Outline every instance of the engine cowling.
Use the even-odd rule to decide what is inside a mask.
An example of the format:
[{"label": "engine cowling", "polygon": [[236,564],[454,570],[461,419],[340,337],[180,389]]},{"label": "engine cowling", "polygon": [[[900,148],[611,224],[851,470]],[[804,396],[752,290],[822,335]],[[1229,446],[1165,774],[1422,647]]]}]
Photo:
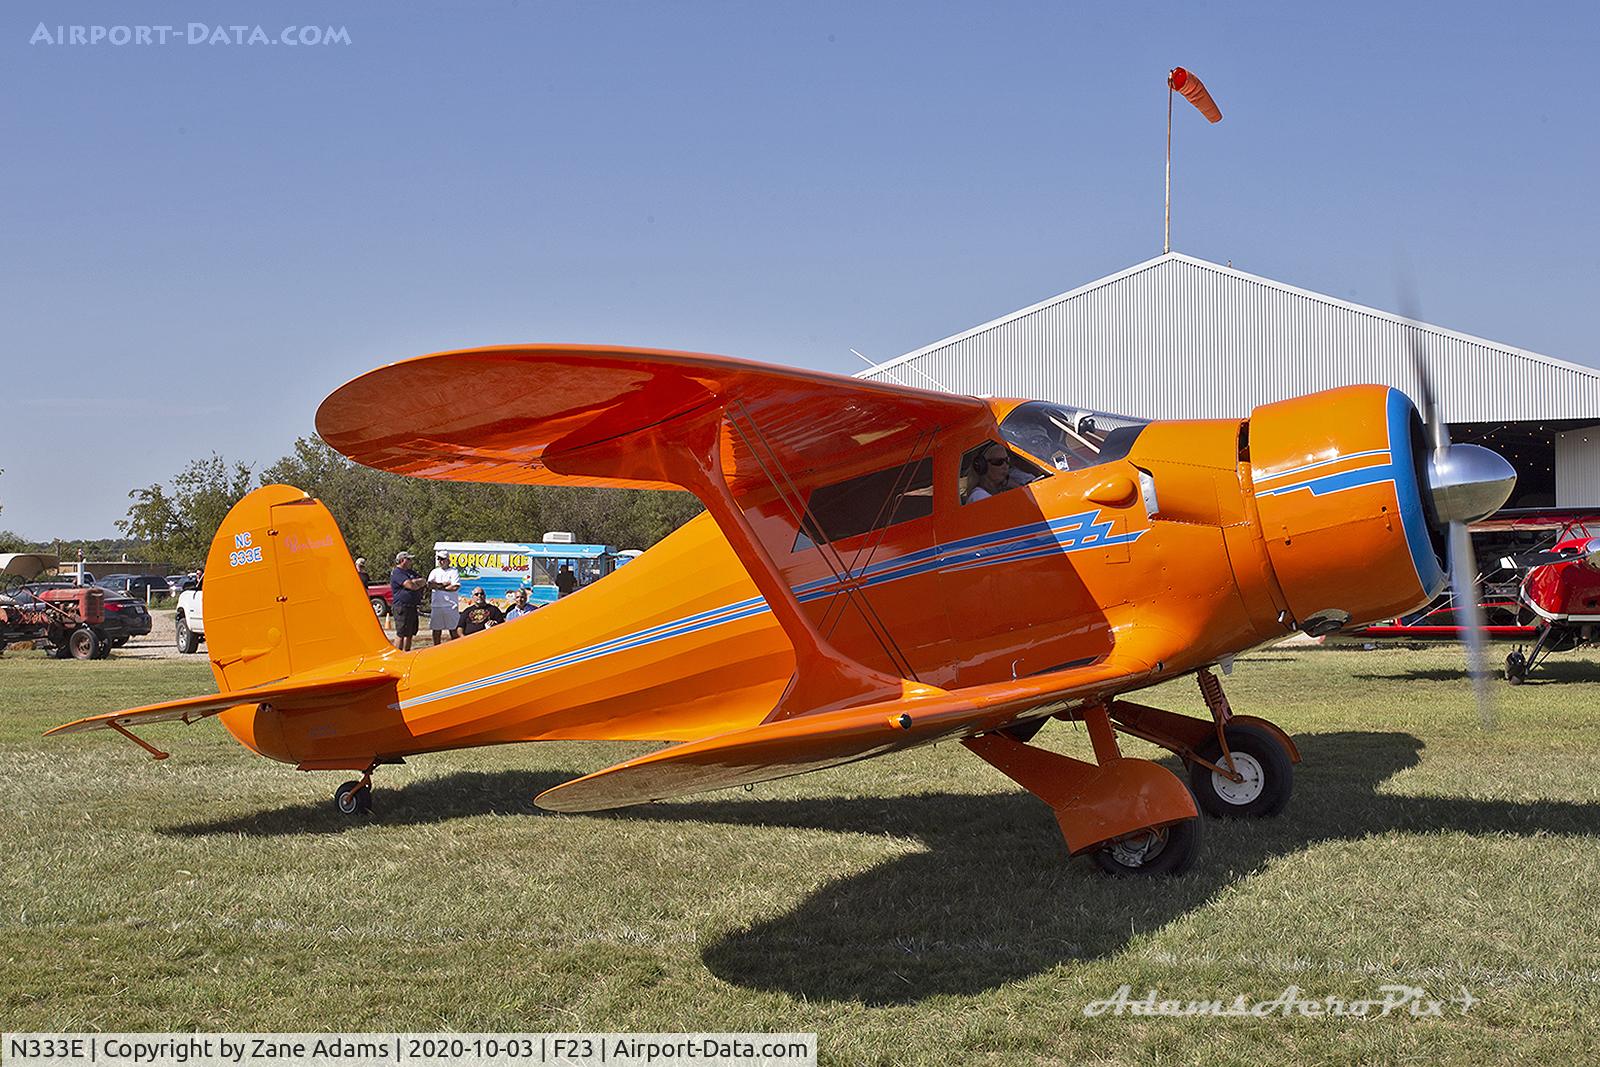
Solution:
[{"label": "engine cowling", "polygon": [[1427,440],[1422,422],[1411,400],[1397,389],[1367,385],[1336,389],[1257,407],[1250,418],[1248,444],[1252,493],[1270,561],[1297,626],[1311,633],[1398,616],[1430,602],[1446,585],[1444,542],[1431,511]]}]

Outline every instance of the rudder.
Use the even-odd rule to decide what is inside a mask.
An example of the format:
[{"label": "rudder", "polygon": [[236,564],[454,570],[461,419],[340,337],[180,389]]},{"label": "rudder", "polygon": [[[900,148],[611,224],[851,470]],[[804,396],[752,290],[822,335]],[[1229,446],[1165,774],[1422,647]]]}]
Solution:
[{"label": "rudder", "polygon": [[269,683],[340,661],[381,654],[391,647],[372,610],[338,526],[325,506],[298,488],[281,484],[262,487],[243,497],[227,514],[212,544],[204,578],[204,627],[208,650],[219,690],[226,691]]}]

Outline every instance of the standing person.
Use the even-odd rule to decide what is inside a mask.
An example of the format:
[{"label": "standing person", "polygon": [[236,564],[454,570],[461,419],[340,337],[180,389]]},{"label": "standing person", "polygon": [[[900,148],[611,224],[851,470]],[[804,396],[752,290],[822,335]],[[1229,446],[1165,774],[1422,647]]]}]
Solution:
[{"label": "standing person", "polygon": [[483,587],[475,587],[472,592],[472,598],[468,605],[461,610],[461,628],[464,637],[506,621],[505,617],[498,606],[488,601]]},{"label": "standing person", "polygon": [[511,597],[511,601],[505,612],[505,621],[511,621],[530,614],[535,610],[535,606],[528,603],[528,591],[526,587],[522,587],[515,590]]},{"label": "standing person", "polygon": [[428,582],[411,569],[411,553],[402,550],[396,556],[390,580],[395,621],[395,633],[394,644],[397,649],[409,652],[412,648],[412,641],[418,630],[418,609],[422,590],[426,588]]},{"label": "standing person", "polygon": [[556,575],[555,581],[559,597],[563,598],[574,592],[577,586],[577,580],[575,575],[568,564],[564,562]]},{"label": "standing person", "polygon": [[441,631],[453,640],[458,636],[460,583],[458,570],[449,566],[448,552],[440,551],[436,553],[436,565],[428,577],[428,585],[432,592],[430,610],[430,623],[433,644],[437,646],[441,640]]},{"label": "standing person", "polygon": [[355,561],[355,565],[358,573],[358,577],[364,589],[373,584],[367,571],[365,559],[357,557]]}]

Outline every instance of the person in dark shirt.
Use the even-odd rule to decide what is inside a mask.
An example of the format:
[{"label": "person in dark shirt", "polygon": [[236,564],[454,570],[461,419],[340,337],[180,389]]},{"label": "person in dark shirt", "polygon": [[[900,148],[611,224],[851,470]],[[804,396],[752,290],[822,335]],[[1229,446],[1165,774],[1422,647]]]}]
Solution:
[{"label": "person in dark shirt", "polygon": [[418,611],[422,589],[426,587],[427,581],[410,569],[411,557],[409,552],[401,551],[395,556],[395,566],[391,573],[392,608],[395,620],[394,646],[399,650],[410,651],[419,624]]},{"label": "person in dark shirt", "polygon": [[473,588],[471,602],[459,612],[463,637],[504,622],[505,618],[499,607],[487,600],[483,587]]},{"label": "person in dark shirt", "polygon": [[364,589],[372,584],[372,582],[366,568],[366,562],[364,558],[356,558],[355,563],[359,580]]},{"label": "person in dark shirt", "polygon": [[555,578],[555,584],[558,590],[558,597],[563,598],[575,591],[578,583],[575,574],[567,564],[563,563]]}]

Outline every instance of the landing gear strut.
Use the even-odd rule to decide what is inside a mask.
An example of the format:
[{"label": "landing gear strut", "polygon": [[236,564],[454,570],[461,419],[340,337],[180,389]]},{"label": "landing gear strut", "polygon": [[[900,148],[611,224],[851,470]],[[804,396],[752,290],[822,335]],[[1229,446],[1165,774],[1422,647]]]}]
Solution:
[{"label": "landing gear strut", "polygon": [[1282,730],[1264,719],[1233,714],[1218,679],[1207,669],[1196,676],[1212,722],[1119,700],[1112,703],[1111,714],[1119,730],[1169,749],[1187,764],[1189,781],[1199,807],[1214,817],[1270,817],[1282,811],[1292,794],[1294,765],[1300,758],[1292,741]]},{"label": "landing gear strut", "polygon": [[1140,876],[1181,874],[1193,864],[1200,848],[1199,811],[1189,789],[1172,772],[1150,761],[1122,757],[1105,705],[1093,705],[1077,712],[1087,728],[1096,760],[1093,764],[1026,744],[1004,729],[962,740],[963,745],[1052,807],[1071,855],[1090,854],[1101,869],[1111,874]]}]

